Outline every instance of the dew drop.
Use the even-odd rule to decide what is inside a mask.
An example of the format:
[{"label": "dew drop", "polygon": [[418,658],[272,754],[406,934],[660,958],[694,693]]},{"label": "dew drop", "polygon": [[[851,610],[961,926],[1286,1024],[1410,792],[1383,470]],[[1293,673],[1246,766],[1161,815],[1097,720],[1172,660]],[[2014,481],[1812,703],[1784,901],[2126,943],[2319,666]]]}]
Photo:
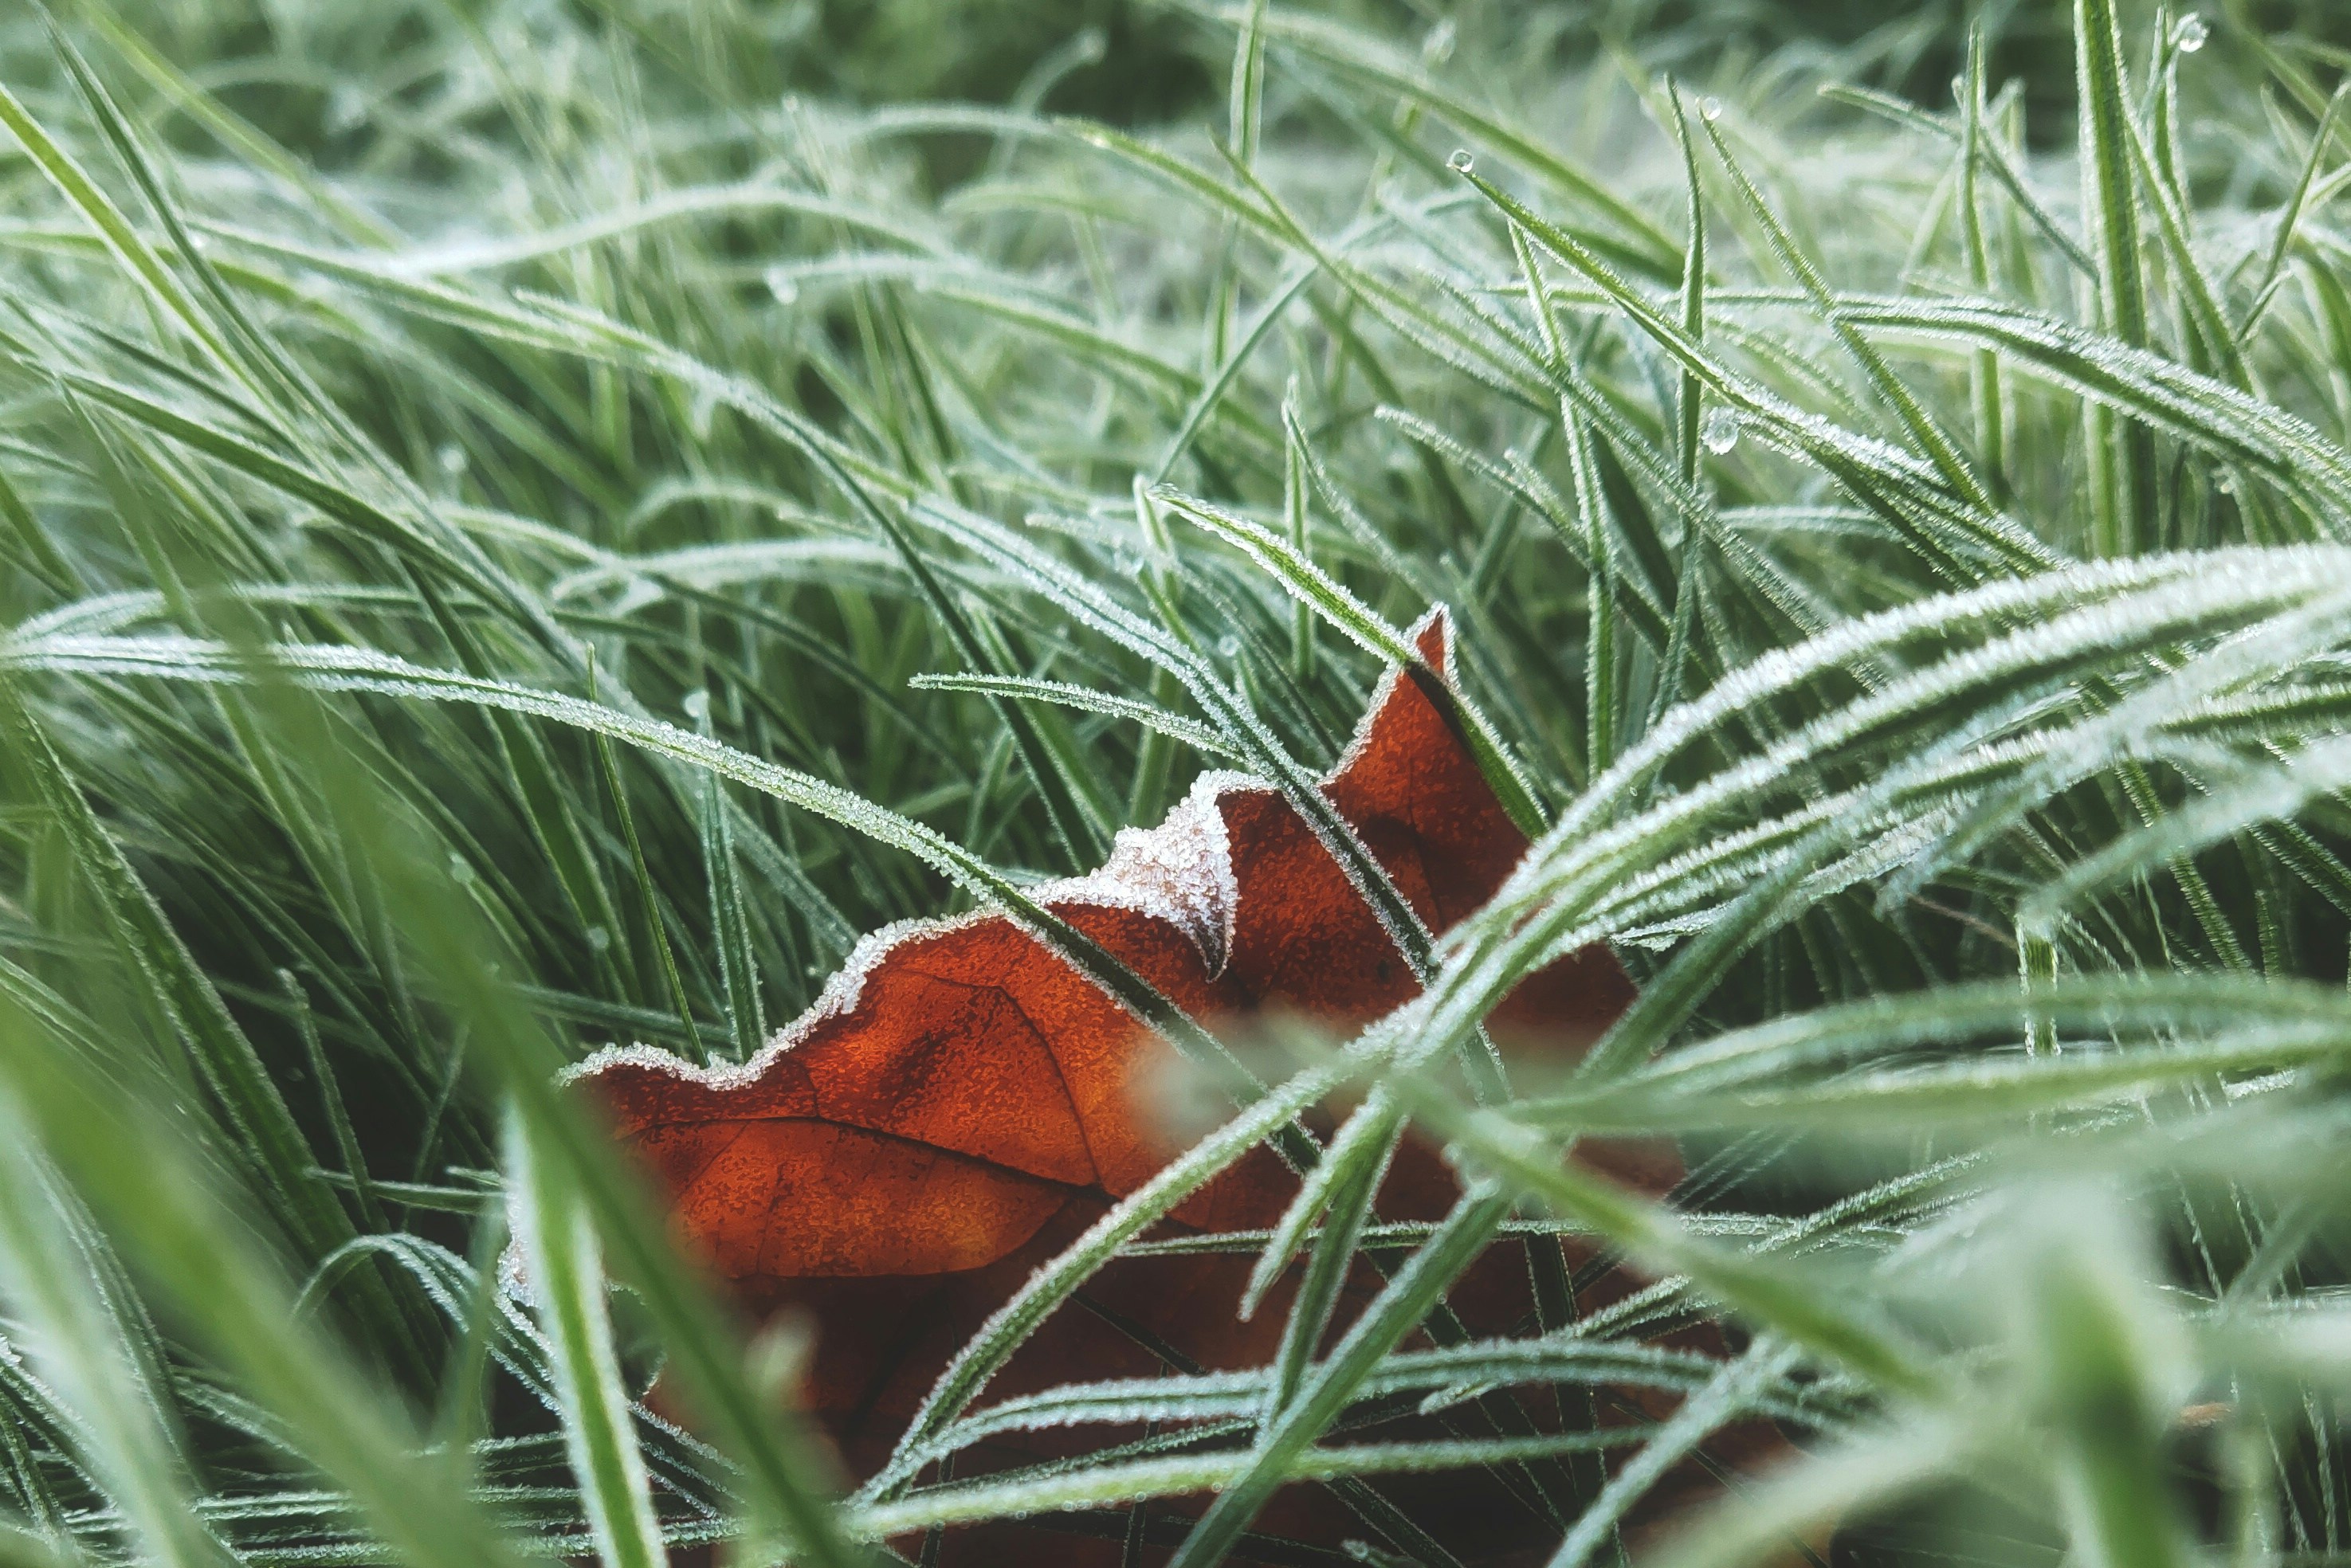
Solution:
[{"label": "dew drop", "polygon": [[1428,31],[1424,38],[1421,50],[1424,62],[1434,65],[1441,64],[1449,59],[1455,51],[1458,39],[1456,23],[1449,17],[1441,21]]},{"label": "dew drop", "polygon": [[470,863],[454,852],[449,856],[448,863],[451,878],[460,887],[470,887],[475,880],[475,874]]},{"label": "dew drop", "polygon": [[1724,105],[1719,98],[1708,95],[1700,101],[1699,110],[1702,119],[1708,122],[1719,121],[1724,110]]},{"label": "dew drop", "polygon": [[1231,634],[1227,634],[1217,639],[1217,647],[1219,654],[1228,658],[1235,657],[1239,653],[1241,645],[1238,638]]},{"label": "dew drop", "polygon": [[589,945],[595,952],[601,953],[608,951],[611,946],[611,936],[607,928],[600,925],[588,926],[586,935]]},{"label": "dew drop", "polygon": [[2180,20],[2175,30],[2174,38],[2177,47],[2183,53],[2195,53],[2204,47],[2210,37],[2210,26],[2199,14],[2190,13]]},{"label": "dew drop", "polygon": [[1470,173],[1474,169],[1474,157],[1466,150],[1457,149],[1447,160],[1447,167],[1456,172],[1465,174]]},{"label": "dew drop", "polygon": [[1718,406],[1707,410],[1700,422],[1699,439],[1707,450],[1717,455],[1727,454],[1737,445],[1741,431],[1741,424],[1738,414],[1729,409]]},{"label": "dew drop", "polygon": [[329,99],[325,117],[325,127],[329,134],[343,134],[358,129],[367,118],[368,105],[363,96],[357,90],[346,86],[339,86],[332,90]]},{"label": "dew drop", "polygon": [[683,705],[684,710],[689,717],[698,723],[707,717],[710,710],[710,694],[703,688],[686,694]]},{"label": "dew drop", "polygon": [[798,284],[785,268],[778,267],[768,269],[764,276],[765,284],[778,303],[789,306],[798,300],[800,291]]},{"label": "dew drop", "polygon": [[435,450],[436,465],[444,475],[455,478],[465,472],[468,465],[467,454],[461,445],[454,442],[441,444]]}]

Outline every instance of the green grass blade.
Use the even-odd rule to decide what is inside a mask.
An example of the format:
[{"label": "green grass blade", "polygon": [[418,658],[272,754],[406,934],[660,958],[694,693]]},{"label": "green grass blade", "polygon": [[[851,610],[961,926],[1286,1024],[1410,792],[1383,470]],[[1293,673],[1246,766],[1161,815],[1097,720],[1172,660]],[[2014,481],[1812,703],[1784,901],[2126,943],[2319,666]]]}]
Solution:
[{"label": "green grass blade", "polygon": [[510,1117],[507,1137],[507,1169],[517,1196],[517,1229],[531,1290],[554,1352],[555,1384],[570,1461],[586,1501],[599,1556],[607,1568],[656,1568],[667,1561],[650,1493],[644,1462],[632,1429],[604,1298],[606,1291],[594,1224],[577,1194],[543,1155],[533,1151],[527,1124]]}]

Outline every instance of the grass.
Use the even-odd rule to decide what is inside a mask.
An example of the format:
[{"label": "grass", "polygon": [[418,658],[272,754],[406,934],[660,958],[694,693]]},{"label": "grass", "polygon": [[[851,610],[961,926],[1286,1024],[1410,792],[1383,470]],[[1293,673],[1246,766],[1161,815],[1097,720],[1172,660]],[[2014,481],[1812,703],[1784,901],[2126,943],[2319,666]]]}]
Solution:
[{"label": "grass", "polygon": [[[1636,1556],[1682,1566],[1763,1561],[1831,1521],[1852,1563],[2326,1563],[2351,1552],[2343,1146],[2351,964],[2351,304],[2340,21],[2241,5],[2208,18],[2098,0],[1809,41],[1803,15],[1476,6],[1434,26],[1398,7],[1109,6],[1064,49],[991,32],[990,12],[888,6],[872,21],[737,2],[109,7],[90,0],[0,22],[0,1562],[653,1563],[684,1543],[836,1566],[948,1523],[1217,1492],[1173,1562],[1249,1561],[1256,1508],[1285,1481],[1524,1462],[1500,1437],[1352,1448],[1327,1439],[1366,1400],[1491,1386],[1681,1391],[1679,1410],[1560,1521],[1560,1568],[1618,1560],[1643,1492],[1717,1429],[1760,1412],[1802,1435],[1801,1456]],[[849,1496],[773,1397],[795,1349],[743,1334],[676,1263],[658,1218],[552,1085],[560,1066],[614,1039],[735,1059],[807,1004],[862,930],[984,904],[1055,933],[1024,887],[1097,862],[1120,825],[1155,821],[1199,768],[1235,762],[1309,797],[1415,615],[1452,607],[1489,768],[1539,841],[1499,898],[1425,954],[1422,998],[1290,1071],[1039,1274],[956,1362],[887,1470]],[[1388,1286],[1322,1360],[994,1399],[988,1383],[1028,1331],[1220,1167],[1342,1086],[1374,1086],[1282,1233],[1206,1243],[1334,1271],[1364,1245],[1394,1262]],[[1552,953],[1604,938],[1644,993],[1574,1077],[1477,1103],[1446,1068],[1499,995]],[[1599,1238],[1656,1282],[1624,1305],[1518,1338],[1428,1349],[1412,1333],[1495,1239],[1562,1228]],[[952,1482],[939,1462],[994,1430],[1141,1417],[1219,1423],[1227,1439]],[[1362,1184],[1408,1120],[1445,1138],[1472,1184],[1441,1227],[1362,1228]],[[1692,1176],[1662,1204],[1562,1161],[1580,1136],[1677,1135]],[[688,1435],[633,1399],[661,1362],[705,1416]],[[1168,1032],[1196,1030],[1098,951],[1079,961]],[[1704,1358],[1655,1342],[1697,1317],[1732,1322],[1739,1352]],[[1443,1552],[1364,1527],[1372,1562]],[[511,1231],[537,1298],[498,1288]]]}]

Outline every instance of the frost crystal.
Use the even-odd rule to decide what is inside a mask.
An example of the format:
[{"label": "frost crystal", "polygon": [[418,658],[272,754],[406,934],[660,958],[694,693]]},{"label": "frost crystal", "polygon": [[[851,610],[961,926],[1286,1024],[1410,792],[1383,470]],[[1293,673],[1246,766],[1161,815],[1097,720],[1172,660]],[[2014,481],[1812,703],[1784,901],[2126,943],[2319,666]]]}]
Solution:
[{"label": "frost crystal", "polygon": [[1228,953],[1238,896],[1225,824],[1217,799],[1229,787],[1254,783],[1234,773],[1213,772],[1197,779],[1189,793],[1155,829],[1121,829],[1107,862],[1086,876],[1049,883],[1034,891],[1041,902],[1109,904],[1134,909],[1175,924],[1196,945],[1210,972],[1221,970]]},{"label": "frost crystal", "polygon": [[1699,439],[1708,451],[1717,455],[1727,454],[1736,446],[1740,436],[1741,427],[1739,416],[1728,408],[1713,407],[1706,412],[1700,422]]}]

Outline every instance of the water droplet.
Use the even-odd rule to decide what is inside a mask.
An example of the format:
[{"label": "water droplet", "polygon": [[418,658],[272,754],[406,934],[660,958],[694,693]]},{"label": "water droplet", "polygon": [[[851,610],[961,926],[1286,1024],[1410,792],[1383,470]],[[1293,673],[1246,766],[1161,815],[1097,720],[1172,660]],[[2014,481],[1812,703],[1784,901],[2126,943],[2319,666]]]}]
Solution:
[{"label": "water droplet", "polygon": [[1728,454],[1738,444],[1741,431],[1741,423],[1737,413],[1727,408],[1717,406],[1707,410],[1700,421],[1699,439],[1707,450],[1717,455]]},{"label": "water droplet", "polygon": [[2233,475],[2224,472],[2217,478],[2216,486],[2220,494],[2233,496],[2236,492],[2236,485]]},{"label": "water droplet", "polygon": [[764,277],[766,286],[778,303],[787,305],[794,304],[799,297],[799,286],[785,268],[778,267],[768,268]]},{"label": "water droplet", "polygon": [[2190,13],[2181,19],[2175,29],[2174,38],[2177,47],[2183,54],[2199,51],[2210,38],[2210,26],[2199,14]]},{"label": "water droplet", "polygon": [[1724,110],[1724,105],[1719,98],[1708,95],[1700,101],[1699,110],[1702,119],[1708,122],[1719,121]]},{"label": "water droplet", "polygon": [[1441,21],[1428,31],[1424,38],[1421,51],[1424,61],[1429,64],[1442,64],[1453,56],[1458,40],[1458,32],[1455,22],[1449,17]]},{"label": "water droplet", "polygon": [[1447,159],[1447,167],[1458,173],[1468,174],[1474,170],[1474,157],[1466,150],[1457,148]]},{"label": "water droplet", "polygon": [[470,887],[475,880],[475,874],[469,862],[454,852],[449,856],[448,862],[451,878],[460,887]]},{"label": "water droplet", "polygon": [[442,473],[453,478],[464,473],[468,465],[467,455],[460,444],[452,442],[443,444],[435,449],[435,461]]},{"label": "water droplet", "polygon": [[607,928],[600,925],[588,926],[586,935],[590,946],[598,953],[607,952],[611,947],[611,936]]},{"label": "water droplet", "polygon": [[685,695],[683,706],[687,716],[698,723],[707,717],[710,710],[710,695],[706,690],[698,689]]},{"label": "water droplet", "polygon": [[1239,653],[1241,645],[1238,637],[1228,633],[1219,638],[1217,643],[1217,648],[1219,654],[1228,658],[1235,657]]},{"label": "water droplet", "polygon": [[337,86],[329,94],[325,117],[325,128],[329,134],[342,134],[357,129],[367,117],[367,101],[358,90],[346,86]]}]

